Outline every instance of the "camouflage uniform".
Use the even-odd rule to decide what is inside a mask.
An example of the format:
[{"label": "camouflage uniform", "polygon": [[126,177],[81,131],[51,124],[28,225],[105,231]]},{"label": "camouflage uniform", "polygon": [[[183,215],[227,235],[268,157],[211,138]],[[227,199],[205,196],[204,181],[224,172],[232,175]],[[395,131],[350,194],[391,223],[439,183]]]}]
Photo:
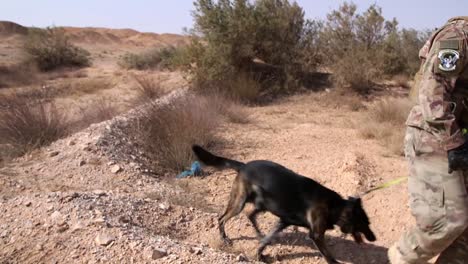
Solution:
[{"label": "camouflage uniform", "polygon": [[[432,35],[421,50],[419,55],[422,61],[420,72],[420,79],[417,85],[418,93],[418,104],[412,109],[407,121],[407,132],[405,140],[405,153],[409,162],[410,174],[408,185],[411,211],[416,220],[417,225],[402,236],[399,242],[389,250],[389,258],[393,264],[424,263],[440,253],[437,263],[442,264],[456,264],[468,263],[468,171],[456,171],[448,173],[447,151],[461,146],[465,141],[462,128],[468,127],[468,17],[451,18],[446,25]],[[444,58],[453,58],[457,53],[459,56],[455,63],[449,61],[443,65]]]}]

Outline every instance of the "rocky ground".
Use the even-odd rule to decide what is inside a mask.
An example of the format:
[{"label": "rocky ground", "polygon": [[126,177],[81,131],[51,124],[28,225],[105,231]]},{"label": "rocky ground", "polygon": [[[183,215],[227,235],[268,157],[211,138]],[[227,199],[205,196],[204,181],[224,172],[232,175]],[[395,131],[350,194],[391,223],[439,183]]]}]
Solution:
[{"label": "rocky ground", "polygon": [[[244,213],[227,223],[227,233],[235,241],[232,247],[223,246],[219,239],[216,220],[226,203],[234,173],[229,171],[210,172],[204,177],[175,180],[175,175],[151,171],[145,167],[145,156],[122,131],[132,124],[138,109],[108,121],[94,125],[80,132],[21,158],[0,169],[0,263],[205,263],[237,263],[251,260],[258,243]],[[317,104],[324,93],[291,97],[273,105],[249,108],[252,120],[249,124],[226,124],[219,128],[218,134],[227,143],[214,151],[238,160],[267,159],[278,162],[300,173],[311,177],[344,195],[352,195],[378,184],[407,174],[403,157],[393,155],[376,141],[362,139],[357,133],[360,112],[353,112],[345,107],[331,108]],[[412,222],[408,212],[405,184],[368,194],[363,200],[378,239],[374,244],[358,245],[336,231],[329,232],[328,244],[338,259],[346,263],[386,263],[386,250]],[[305,230],[289,228],[266,251],[270,262],[293,263],[321,263],[322,259],[306,237]],[[275,217],[267,214],[259,218],[261,229],[267,231],[275,223]],[[182,92],[169,96],[181,96]]]}]

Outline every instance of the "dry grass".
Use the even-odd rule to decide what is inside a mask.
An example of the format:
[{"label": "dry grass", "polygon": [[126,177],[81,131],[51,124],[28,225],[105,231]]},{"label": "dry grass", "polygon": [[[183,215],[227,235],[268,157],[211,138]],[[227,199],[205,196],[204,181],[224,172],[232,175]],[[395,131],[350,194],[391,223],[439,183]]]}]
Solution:
[{"label": "dry grass", "polygon": [[39,80],[38,71],[34,65],[27,63],[21,63],[23,64],[9,65],[0,65],[0,88],[16,87],[17,86],[29,85]]},{"label": "dry grass", "polygon": [[142,102],[146,102],[149,100],[153,100],[161,97],[165,95],[167,93],[166,92],[161,85],[161,81],[158,77],[157,79],[151,77],[137,76],[133,76],[137,84],[137,91],[138,93],[137,97],[137,101]]},{"label": "dry grass", "polygon": [[110,101],[103,97],[97,99],[90,102],[84,107],[80,107],[79,112],[79,118],[72,126],[72,131],[78,131],[83,129],[87,127],[92,124],[99,123],[104,121],[109,120],[116,116],[119,112],[114,105],[112,105]]},{"label": "dry grass", "polygon": [[395,85],[404,88],[409,89],[410,87],[409,81],[409,77],[407,75],[399,74],[401,75],[397,75],[392,78]]},{"label": "dry grass", "polygon": [[14,153],[18,155],[22,155],[35,148],[50,144],[52,142],[66,135],[69,130],[69,125],[65,117],[57,109],[54,103],[44,100],[38,100],[34,98],[22,97],[13,94],[6,96],[1,96],[0,100],[1,104],[0,121],[0,144],[7,144]]},{"label": "dry grass", "polygon": [[154,166],[160,166],[164,168],[179,171],[187,167],[194,158],[191,149],[192,144],[198,144],[207,146],[217,142],[215,135],[215,131],[220,123],[220,116],[216,110],[206,97],[193,95],[188,95],[176,99],[169,104],[161,105],[152,105],[149,109],[145,110],[137,125],[134,129],[135,136],[142,146],[150,156],[154,160],[159,163]]},{"label": "dry grass", "polygon": [[375,138],[381,140],[385,146],[389,148],[392,153],[400,155],[403,154],[403,144],[405,129],[405,121],[410,110],[413,105],[408,98],[389,98],[375,102],[369,109],[362,123],[359,127],[359,130],[362,137],[367,138]]},{"label": "dry grass", "polygon": [[220,94],[213,93],[213,94],[204,95],[210,103],[216,110],[216,112],[220,114],[226,118],[228,122],[240,124],[246,124],[252,121],[251,115],[246,106],[242,105],[238,100],[224,96]]},{"label": "dry grass", "polygon": [[361,96],[355,92],[343,89],[334,89],[332,90],[328,90],[325,92],[312,95],[314,102],[323,107],[338,109],[346,109],[353,112],[364,110],[366,107],[364,103],[365,99]]}]

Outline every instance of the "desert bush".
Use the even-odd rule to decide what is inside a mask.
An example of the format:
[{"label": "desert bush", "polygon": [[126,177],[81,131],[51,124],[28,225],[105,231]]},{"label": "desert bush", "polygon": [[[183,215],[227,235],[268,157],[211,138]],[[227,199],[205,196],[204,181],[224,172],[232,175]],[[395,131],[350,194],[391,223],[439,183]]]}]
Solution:
[{"label": "desert bush", "polygon": [[45,100],[36,100],[32,98],[16,96],[16,93],[8,96],[4,95],[0,99],[0,109],[0,144],[7,144],[14,150],[16,154],[21,155],[35,148],[50,144],[52,142],[66,135],[68,131],[68,123],[66,119],[58,110],[52,102]]},{"label": "desert bush", "polygon": [[116,116],[119,112],[117,108],[107,99],[104,97],[100,97],[89,102],[85,105],[80,107],[77,115],[77,119],[70,123],[70,131],[76,132],[88,127],[92,124],[99,123],[104,121],[109,120]]},{"label": "desert bush", "polygon": [[137,95],[137,100],[139,103],[144,102],[150,101],[161,97],[166,94],[166,92],[161,85],[161,81],[159,78],[155,79],[151,77],[139,76],[136,75],[132,78],[134,78],[137,84],[136,88],[138,94]]},{"label": "desert bush", "polygon": [[186,58],[185,52],[186,52],[185,48],[183,47],[176,48],[171,46],[171,47],[158,48],[154,48],[150,50],[139,53],[127,53],[121,58],[119,63],[121,67],[128,69],[146,70],[147,69],[164,69],[175,70],[180,66],[187,63],[185,62]]},{"label": "desert bush", "polygon": [[205,96],[217,113],[218,113],[226,118],[228,122],[236,123],[240,124],[244,124],[248,123],[252,121],[250,112],[248,111],[246,107],[242,102],[235,98],[224,95],[226,94],[216,93],[212,93]]},{"label": "desert bush", "polygon": [[344,2],[338,9],[329,13],[320,34],[320,40],[322,44],[324,56],[328,60],[323,60],[334,75],[337,85],[351,88],[360,92],[368,92],[378,82],[384,78],[400,75],[413,75],[419,67],[418,53],[428,35],[425,31],[418,31],[410,29],[399,29],[397,19],[385,20],[382,14],[382,9],[375,4],[369,6],[367,10],[362,13],[357,13],[357,6],[352,3]]},{"label": "desert bush", "polygon": [[30,63],[19,63],[21,64],[7,65],[0,65],[0,88],[4,88],[17,86],[28,85],[35,83],[39,80],[38,72],[36,67]]},{"label": "desert bush", "polygon": [[192,32],[193,41],[188,50],[188,55],[192,63],[190,69],[195,85],[203,89],[215,86],[223,88],[230,86],[223,84],[235,81],[237,75],[246,75],[264,89],[275,87],[276,92],[293,90],[298,88],[301,71],[315,69],[318,63],[316,44],[316,37],[320,24],[305,20],[303,10],[298,5],[287,0],[271,0],[249,1],[244,0],[222,1],[200,0],[195,2],[195,9],[194,13],[195,26]]},{"label": "desert bush", "polygon": [[24,46],[24,49],[28,55],[30,60],[37,64],[38,68],[43,71],[48,71],[63,67],[82,67],[89,66],[91,62],[90,53],[87,51],[74,45],[70,42],[63,29],[59,28],[48,28],[44,29],[31,29],[29,30],[27,39]]},{"label": "desert bush", "polygon": [[158,165],[165,168],[179,171],[185,168],[194,159],[191,149],[192,144],[210,145],[216,142],[215,132],[220,122],[220,117],[216,110],[206,97],[193,95],[187,95],[175,99],[170,103],[161,105],[154,104],[143,112],[134,131],[135,137],[139,143],[146,151],[152,160],[158,161]]},{"label": "desert bush", "polygon": [[413,104],[408,98],[388,98],[376,102],[370,106],[359,129],[361,136],[365,138],[374,138],[378,139],[395,154],[403,154],[403,143],[405,131],[405,122],[408,115]]}]

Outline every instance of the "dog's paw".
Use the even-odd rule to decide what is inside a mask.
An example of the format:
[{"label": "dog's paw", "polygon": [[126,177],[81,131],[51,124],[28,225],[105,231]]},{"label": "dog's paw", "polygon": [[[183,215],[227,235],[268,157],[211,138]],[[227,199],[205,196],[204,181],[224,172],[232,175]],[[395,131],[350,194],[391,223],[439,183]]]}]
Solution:
[{"label": "dog's paw", "polygon": [[262,262],[266,262],[266,256],[260,253],[257,253],[255,257],[255,260]]},{"label": "dog's paw", "polygon": [[232,240],[226,237],[224,238],[222,238],[223,243],[228,246],[232,246],[233,243]]}]

